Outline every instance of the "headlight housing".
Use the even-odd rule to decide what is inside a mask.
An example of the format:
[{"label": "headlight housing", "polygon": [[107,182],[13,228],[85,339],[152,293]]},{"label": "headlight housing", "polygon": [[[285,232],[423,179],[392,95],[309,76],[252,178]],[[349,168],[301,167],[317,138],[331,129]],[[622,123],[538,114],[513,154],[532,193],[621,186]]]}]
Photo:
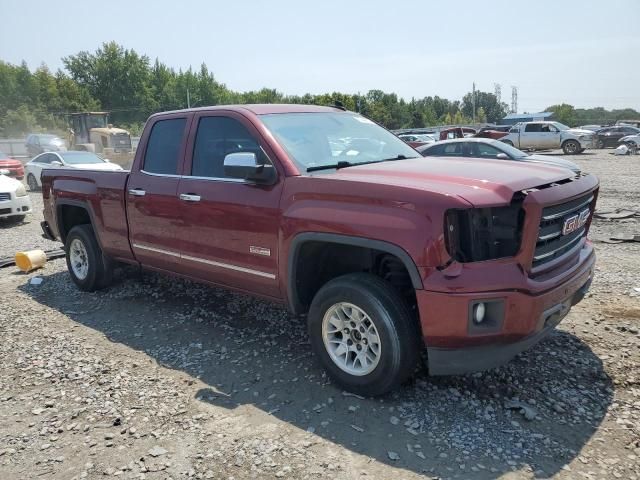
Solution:
[{"label": "headlight housing", "polygon": [[28,194],[24,186],[25,185],[20,184],[16,189],[16,191],[15,192],[17,197],[23,197],[28,195]]},{"label": "headlight housing", "polygon": [[500,207],[461,209],[454,209],[448,210],[445,217],[446,247],[451,257],[455,260],[462,263],[481,261],[515,256],[520,248],[522,232],[525,214],[520,202],[512,202],[510,206]]}]

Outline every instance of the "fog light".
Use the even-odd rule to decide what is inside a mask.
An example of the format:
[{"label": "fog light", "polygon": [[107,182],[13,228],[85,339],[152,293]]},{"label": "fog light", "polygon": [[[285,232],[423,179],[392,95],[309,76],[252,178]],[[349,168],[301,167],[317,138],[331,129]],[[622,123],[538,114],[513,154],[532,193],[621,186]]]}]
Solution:
[{"label": "fog light", "polygon": [[485,303],[481,302],[475,305],[473,309],[473,319],[475,323],[479,324],[483,322],[485,317],[486,309]]}]

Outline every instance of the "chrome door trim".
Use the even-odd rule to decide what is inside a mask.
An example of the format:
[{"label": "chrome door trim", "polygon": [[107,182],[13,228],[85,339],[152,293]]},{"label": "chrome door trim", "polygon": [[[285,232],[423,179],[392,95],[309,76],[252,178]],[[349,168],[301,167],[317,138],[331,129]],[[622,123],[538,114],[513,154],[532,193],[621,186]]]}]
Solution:
[{"label": "chrome door trim", "polygon": [[180,258],[186,260],[210,265],[231,270],[254,275],[275,280],[277,275],[261,271],[247,268],[231,264],[224,263],[187,255],[184,255],[177,252],[165,250],[149,246],[136,243],[132,243],[133,247],[158,253]]}]

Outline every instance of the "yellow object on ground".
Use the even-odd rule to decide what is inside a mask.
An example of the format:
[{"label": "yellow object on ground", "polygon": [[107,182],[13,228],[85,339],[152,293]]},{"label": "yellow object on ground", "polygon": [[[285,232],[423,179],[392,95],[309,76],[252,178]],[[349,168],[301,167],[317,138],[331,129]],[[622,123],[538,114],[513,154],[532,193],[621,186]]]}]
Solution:
[{"label": "yellow object on ground", "polygon": [[33,250],[24,252],[17,252],[15,256],[15,262],[19,269],[26,273],[41,267],[45,264],[47,259],[44,251],[37,249]]}]

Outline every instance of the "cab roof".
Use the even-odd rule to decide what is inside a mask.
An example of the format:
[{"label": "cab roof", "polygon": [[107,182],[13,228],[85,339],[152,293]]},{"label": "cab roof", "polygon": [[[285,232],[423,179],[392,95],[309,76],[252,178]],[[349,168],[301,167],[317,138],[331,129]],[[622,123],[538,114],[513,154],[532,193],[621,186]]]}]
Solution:
[{"label": "cab roof", "polygon": [[297,113],[308,113],[331,112],[336,113],[345,111],[343,109],[331,106],[305,105],[303,104],[244,104],[240,105],[226,105],[208,106],[170,111],[155,113],[152,117],[178,113],[186,113],[223,110],[240,112],[247,111],[257,115],[270,114]]}]

